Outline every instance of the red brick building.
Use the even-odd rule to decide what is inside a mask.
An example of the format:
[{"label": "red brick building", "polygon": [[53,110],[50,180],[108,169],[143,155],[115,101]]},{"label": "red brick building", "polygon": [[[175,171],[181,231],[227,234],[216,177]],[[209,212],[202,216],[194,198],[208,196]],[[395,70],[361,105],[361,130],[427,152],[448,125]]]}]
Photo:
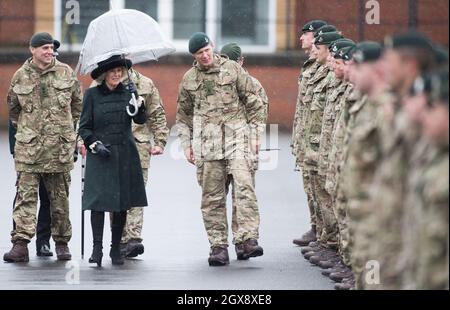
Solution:
[{"label": "red brick building", "polygon": [[[271,104],[269,122],[280,124],[282,128],[289,129],[292,122],[297,93],[297,80],[303,56],[298,46],[298,28],[310,19],[323,19],[336,26],[348,37],[357,41],[366,40],[381,40],[388,34],[405,30],[409,28],[416,28],[428,35],[436,42],[448,47],[449,23],[448,14],[449,2],[445,0],[334,0],[323,1],[305,0],[175,0],[171,1],[159,0],[112,0],[119,7],[132,8],[142,10],[156,19],[176,45],[179,55],[155,64],[138,66],[139,70],[153,79],[160,90],[163,98],[170,123],[174,122],[178,84],[193,59],[186,57],[188,34],[197,31],[206,31],[219,46],[232,40],[239,42],[247,55],[249,71],[262,82],[267,91]],[[79,50],[89,21],[109,9],[109,0],[78,0],[81,10],[81,24],[72,28],[64,22],[65,5],[68,0],[0,0],[0,99],[0,126],[5,126],[7,117],[6,92],[12,75],[28,56],[27,47],[30,36],[36,31],[47,31],[63,42],[61,58],[75,67]],[[374,3],[379,5],[379,24],[368,24],[366,16],[371,14]],[[86,88],[90,82],[89,77],[80,77]]]}]

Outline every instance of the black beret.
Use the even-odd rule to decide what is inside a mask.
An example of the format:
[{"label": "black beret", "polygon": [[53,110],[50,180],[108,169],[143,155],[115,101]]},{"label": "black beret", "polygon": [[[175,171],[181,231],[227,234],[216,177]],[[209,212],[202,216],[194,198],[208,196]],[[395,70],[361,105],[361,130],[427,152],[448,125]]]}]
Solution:
[{"label": "black beret", "polygon": [[324,25],[316,31],[315,30],[314,37],[318,37],[318,36],[323,34],[324,33],[333,32],[337,32],[337,28],[335,26],[331,25]]},{"label": "black beret", "polygon": [[194,54],[199,50],[210,44],[211,40],[209,38],[205,33],[201,32],[197,32],[192,35],[189,41],[189,53]]},{"label": "black beret", "polygon": [[386,37],[384,43],[385,48],[395,49],[404,48],[425,49],[431,52],[433,51],[433,45],[428,37],[418,32],[414,31],[411,31],[404,33]]},{"label": "black beret", "polygon": [[327,33],[323,33],[323,34],[318,36],[315,41],[315,45],[329,45],[335,41],[343,38],[343,36],[337,32],[329,32]]},{"label": "black beret", "polygon": [[302,28],[302,32],[306,33],[307,32],[314,32],[318,30],[320,28],[328,23],[322,20],[312,20],[304,25]]},{"label": "black beret", "polygon": [[49,33],[45,32],[38,32],[40,33],[35,33],[31,38],[29,43],[31,47],[39,47],[48,44],[53,44],[55,50],[59,48],[60,46],[60,42],[56,40],[54,40],[52,36]]},{"label": "black beret", "polygon": [[379,60],[382,54],[382,47],[380,43],[370,41],[366,41],[358,44],[356,46],[355,50],[353,54],[353,60],[357,63],[373,62]]},{"label": "black beret", "polygon": [[352,46],[356,45],[354,44],[356,43],[352,40],[345,38],[341,39],[339,39],[333,42],[329,47],[330,52],[334,54],[335,54],[341,49],[345,47]]},{"label": "black beret", "polygon": [[98,63],[98,67],[92,71],[91,76],[94,80],[101,76],[101,74],[102,74],[112,69],[120,67],[127,67],[125,68],[130,69],[133,63],[128,59],[122,58],[122,56],[118,55],[114,55],[107,59]]}]

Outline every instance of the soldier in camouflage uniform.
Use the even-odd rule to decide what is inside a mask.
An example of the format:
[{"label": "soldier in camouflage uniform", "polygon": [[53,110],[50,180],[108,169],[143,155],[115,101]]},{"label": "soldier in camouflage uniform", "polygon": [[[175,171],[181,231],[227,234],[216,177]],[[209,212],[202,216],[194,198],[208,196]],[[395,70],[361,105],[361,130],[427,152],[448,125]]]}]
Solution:
[{"label": "soldier in camouflage uniform", "polygon": [[306,125],[305,153],[304,168],[309,171],[313,194],[316,199],[318,209],[323,221],[323,226],[317,236],[321,247],[318,252],[310,255],[305,255],[312,263],[317,263],[326,256],[331,258],[335,253],[334,249],[337,243],[337,228],[336,219],[333,213],[330,196],[325,190],[325,179],[318,175],[320,139],[322,130],[323,114],[329,95],[333,89],[329,87],[334,85],[334,73],[327,64],[329,53],[329,45],[333,42],[343,37],[336,32],[330,32],[318,36],[315,41],[315,45],[318,50],[316,61],[322,65],[309,83],[313,85],[312,99],[310,109],[310,113]]},{"label": "soldier in camouflage uniform", "polygon": [[[130,69],[130,74],[131,80],[135,83],[138,93],[144,100],[146,106],[147,120],[146,124],[140,125],[133,123],[132,128],[138,150],[143,171],[144,181],[147,185],[151,156],[163,155],[169,132],[167,125],[166,115],[159,92],[151,79],[141,74],[134,69]],[[144,248],[142,244],[143,208],[131,208],[127,213],[127,218],[121,242],[122,244],[126,244],[125,253],[125,257],[134,257],[144,252]]]},{"label": "soldier in camouflage uniform", "polygon": [[317,240],[316,236],[317,224],[317,217],[315,209],[315,200],[310,190],[309,179],[309,174],[303,169],[304,151],[303,142],[305,123],[309,108],[308,101],[304,101],[307,90],[309,79],[313,76],[320,65],[315,60],[315,55],[311,53],[314,42],[314,33],[327,23],[320,20],[314,20],[307,23],[302,27],[301,46],[303,50],[309,57],[303,65],[302,71],[299,77],[298,83],[299,87],[295,114],[293,126],[292,139],[292,152],[296,160],[296,168],[301,170],[302,176],[302,182],[307,198],[308,205],[310,212],[311,229],[303,234],[301,238],[294,239],[293,243],[299,246],[305,246],[312,242]]},{"label": "soldier in camouflage uniform", "polygon": [[259,152],[260,136],[264,130],[267,117],[267,108],[257,93],[256,88],[251,78],[239,64],[213,52],[213,45],[205,33],[195,33],[189,41],[189,49],[196,61],[192,69],[187,72],[181,82],[178,99],[177,122],[181,143],[188,161],[197,166],[197,176],[199,184],[202,188],[202,214],[211,247],[209,262],[210,266],[223,266],[229,264],[228,247],[228,227],[226,215],[226,194],[228,181],[232,184],[235,197],[238,227],[233,242],[237,249],[243,247],[243,258],[255,257],[263,255],[263,248],[258,245],[259,231],[259,213],[253,181],[253,158]]},{"label": "soldier in camouflage uniform", "polygon": [[[343,169],[341,182],[339,186],[346,200],[349,237],[350,260],[352,269],[356,282],[360,283],[361,279],[360,275],[365,268],[367,248],[373,242],[364,221],[370,214],[371,210],[364,209],[369,197],[369,191],[378,164],[381,158],[381,133],[379,129],[379,123],[382,119],[382,106],[389,96],[383,74],[380,59],[382,51],[380,44],[373,42],[361,42],[356,47],[353,57],[355,65],[353,79],[356,89],[364,95],[368,96],[366,101],[364,96],[359,110],[351,114],[347,152]],[[339,286],[340,289],[351,289],[355,284],[352,278]]]},{"label": "soldier in camouflage uniform", "polygon": [[49,33],[37,33],[30,39],[30,50],[32,55],[13,76],[7,99],[10,120],[17,129],[15,151],[15,167],[18,174],[17,183],[17,198],[13,214],[13,218],[16,224],[16,229],[11,232],[13,247],[10,252],[4,254],[4,260],[10,262],[25,262],[29,260],[27,245],[35,233],[36,228],[37,194],[40,178],[42,178],[49,195],[52,219],[51,224],[52,236],[56,244],[56,252],[58,260],[70,260],[71,256],[68,245],[72,233],[69,215],[69,203],[68,199],[70,182],[70,172],[73,168],[76,133],[75,128],[80,116],[82,107],[82,96],[80,86],[72,69],[54,58],[54,41]]},{"label": "soldier in camouflage uniform", "polygon": [[[370,270],[366,270],[362,275],[366,289],[401,289],[402,271],[397,268],[398,261],[402,247],[401,230],[405,207],[407,182],[409,176],[411,157],[420,138],[420,128],[409,120],[402,105],[401,100],[394,105],[394,114],[385,118],[385,126],[391,134],[383,137],[382,144],[383,157],[375,175],[370,194],[370,204],[368,208],[373,211],[370,218],[366,222],[369,231],[373,232],[373,240],[377,240],[369,249],[367,257],[372,261],[376,261],[380,268],[379,281],[367,281],[370,277]],[[409,93],[415,79],[433,64],[433,47],[430,41],[422,35],[414,32],[410,32],[386,38],[386,50],[383,57],[385,64],[387,82],[395,93],[403,100]]]},{"label": "soldier in camouflage uniform", "polygon": [[[343,69],[341,65],[335,57],[335,53],[342,48],[355,45],[353,41],[346,39],[340,39],[332,43],[329,48],[330,54],[328,58],[328,66],[333,69],[334,79],[329,85],[328,93],[323,114],[322,129],[321,128],[320,141],[318,167],[318,176],[322,179],[322,183],[327,194],[321,196],[328,199],[328,203],[334,204],[335,197],[326,190],[326,177],[328,173],[329,161],[328,156],[332,148],[333,142],[333,130],[337,115],[339,114],[339,104],[347,86],[347,82],[344,81]],[[323,257],[311,258],[312,261],[322,268],[332,268],[340,259],[334,255],[330,257]],[[301,252],[307,252],[309,248],[303,248]],[[309,250],[315,250],[313,246]]]},{"label": "soldier in camouflage uniform", "polygon": [[422,136],[411,156],[411,164],[412,168],[409,174],[406,193],[406,200],[401,232],[402,248],[397,265],[397,269],[402,272],[402,289],[448,289],[448,202],[449,196],[448,157],[448,66],[447,69],[441,70],[419,77],[416,81],[412,96],[405,101],[405,108],[411,121],[422,127]]},{"label": "soldier in camouflage uniform", "polygon": [[434,74],[431,92],[429,101],[433,103],[427,110],[422,119],[423,133],[433,146],[433,151],[429,155],[423,168],[423,182],[419,183],[417,189],[420,199],[417,203],[421,214],[417,217],[418,223],[419,238],[412,241],[416,244],[411,248],[422,249],[418,252],[416,277],[414,281],[417,289],[449,289],[449,220],[449,143],[449,95],[448,62],[447,68]]},{"label": "soldier in camouflage uniform", "polygon": [[[228,56],[230,60],[236,61],[239,65],[244,66],[244,57],[241,48],[235,43],[229,43],[222,47],[221,54]],[[265,107],[268,109],[269,108],[269,100],[265,91],[262,85],[257,79],[250,75],[251,80],[252,79],[255,89],[255,93],[257,93],[263,102]],[[232,231],[234,236],[237,235],[239,227],[238,223],[236,206],[239,204],[235,201],[236,195],[232,193],[233,202],[232,203]],[[255,187],[255,172],[258,170],[259,162],[257,154],[253,159],[254,166],[253,169],[253,184]],[[236,248],[238,260],[244,260],[249,259],[244,256],[243,247]],[[268,116],[268,110],[265,112]]]},{"label": "soldier in camouflage uniform", "polygon": [[[130,67],[129,75],[146,107],[147,121],[145,125],[140,125],[133,122],[132,127],[133,134],[135,138],[143,171],[144,181],[147,185],[151,156],[163,155],[169,132],[167,125],[166,115],[159,92],[151,79],[143,75],[134,69]],[[144,247],[142,243],[143,212],[143,208],[131,208],[127,213],[127,217],[121,242],[121,251],[124,256],[129,258],[137,256],[144,253]],[[90,87],[99,85],[95,80]],[[124,84],[128,84],[128,75],[124,80]]]}]

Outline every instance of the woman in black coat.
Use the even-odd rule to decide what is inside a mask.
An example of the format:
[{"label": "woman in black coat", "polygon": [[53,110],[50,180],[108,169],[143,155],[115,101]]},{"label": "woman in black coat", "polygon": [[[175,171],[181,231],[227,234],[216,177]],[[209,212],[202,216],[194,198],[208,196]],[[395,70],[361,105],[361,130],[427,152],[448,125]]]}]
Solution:
[{"label": "woman in black coat", "polygon": [[[112,228],[112,238],[110,254],[113,264],[118,265],[124,264],[124,260],[120,253],[120,242],[126,219],[127,210],[133,207],[142,207],[147,206],[147,201],[142,170],[134,138],[132,134],[131,125],[132,120],[138,124],[144,124],[146,120],[145,105],[141,105],[136,116],[130,118],[126,109],[130,106],[131,92],[121,83],[127,71],[131,66],[131,61],[123,59],[119,56],[113,56],[107,60],[99,63],[97,68],[91,74],[92,78],[98,81],[102,81],[98,86],[88,89],[84,96],[79,132],[88,151],[87,156],[84,191],[82,203],[84,210],[91,210],[91,222],[93,233],[93,252],[89,262],[101,266],[104,219],[104,213],[109,212],[113,213]],[[134,111],[132,106],[129,110]]]}]

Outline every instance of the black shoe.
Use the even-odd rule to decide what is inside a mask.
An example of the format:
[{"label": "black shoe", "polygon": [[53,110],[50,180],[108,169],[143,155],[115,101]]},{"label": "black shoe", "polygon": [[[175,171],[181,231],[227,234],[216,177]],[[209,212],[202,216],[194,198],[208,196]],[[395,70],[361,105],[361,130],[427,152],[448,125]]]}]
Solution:
[{"label": "black shoe", "polygon": [[115,247],[111,247],[110,253],[110,257],[113,265],[123,265],[124,263],[124,259],[121,255],[119,246]]},{"label": "black shoe", "polygon": [[53,253],[50,249],[49,245],[45,244],[38,246],[37,244],[36,249],[36,255],[39,257],[48,257],[53,256]]},{"label": "black shoe", "polygon": [[96,263],[98,267],[101,267],[102,265],[102,258],[103,256],[102,249],[101,245],[100,247],[95,246],[94,245],[93,250],[91,257],[89,259],[89,263]]},{"label": "black shoe", "polygon": [[133,258],[144,253],[144,247],[142,243],[140,241],[132,239],[127,244],[125,257],[129,258]]}]

